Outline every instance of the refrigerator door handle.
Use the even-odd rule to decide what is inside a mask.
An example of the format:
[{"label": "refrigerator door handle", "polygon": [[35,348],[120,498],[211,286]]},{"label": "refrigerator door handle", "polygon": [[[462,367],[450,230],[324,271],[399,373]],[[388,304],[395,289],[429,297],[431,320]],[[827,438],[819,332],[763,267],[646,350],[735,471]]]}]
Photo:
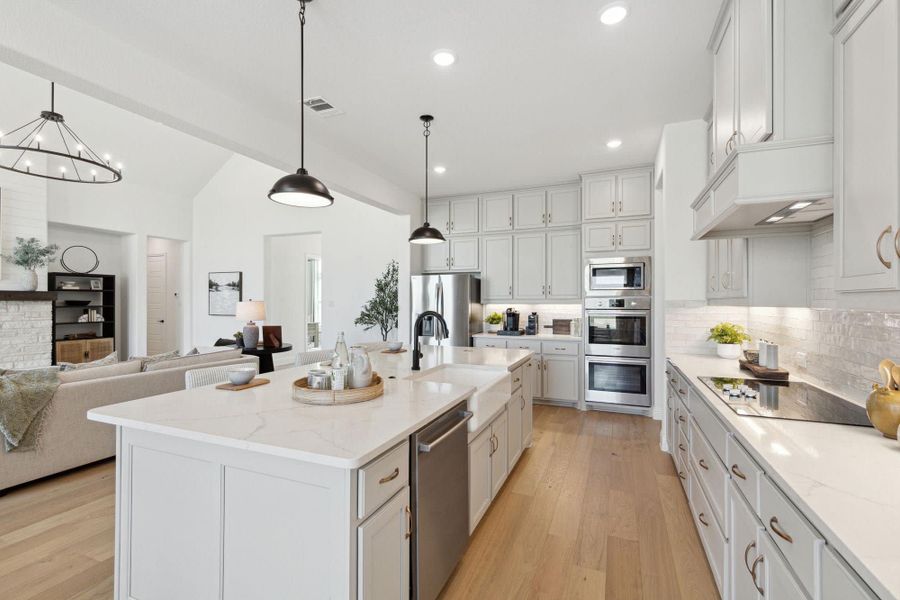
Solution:
[{"label": "refrigerator door handle", "polygon": [[[437,310],[443,317],[444,313],[444,295],[443,282],[439,279],[436,285],[436,292]],[[449,332],[445,332],[436,322],[434,329],[435,338],[439,346],[444,337],[449,335]]]}]

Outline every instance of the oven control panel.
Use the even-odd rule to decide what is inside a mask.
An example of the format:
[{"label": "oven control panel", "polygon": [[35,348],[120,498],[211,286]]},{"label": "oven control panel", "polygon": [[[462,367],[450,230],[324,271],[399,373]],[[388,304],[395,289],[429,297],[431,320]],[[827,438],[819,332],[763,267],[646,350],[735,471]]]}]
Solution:
[{"label": "oven control panel", "polygon": [[599,310],[608,309],[631,310],[649,310],[651,305],[651,298],[647,296],[637,296],[633,297],[586,297],[584,306],[586,310]]}]

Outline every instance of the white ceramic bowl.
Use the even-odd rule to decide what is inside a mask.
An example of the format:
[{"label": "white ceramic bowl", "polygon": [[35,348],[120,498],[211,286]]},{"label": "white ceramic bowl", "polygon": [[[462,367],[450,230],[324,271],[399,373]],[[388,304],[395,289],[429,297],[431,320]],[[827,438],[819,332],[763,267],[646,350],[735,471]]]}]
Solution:
[{"label": "white ceramic bowl", "polygon": [[227,370],[227,374],[229,381],[235,386],[247,384],[256,376],[257,372],[256,367],[236,367]]},{"label": "white ceramic bowl", "polygon": [[388,349],[391,351],[397,351],[401,349],[403,345],[403,341],[391,341],[393,342],[388,342]]}]

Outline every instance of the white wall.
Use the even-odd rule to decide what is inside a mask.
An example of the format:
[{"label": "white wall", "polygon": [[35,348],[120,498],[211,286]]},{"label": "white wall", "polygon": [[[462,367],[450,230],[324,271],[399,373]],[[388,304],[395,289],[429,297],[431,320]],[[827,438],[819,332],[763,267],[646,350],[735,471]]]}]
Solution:
[{"label": "white wall", "polygon": [[[35,177],[13,173],[5,170],[0,170],[0,253],[7,255],[11,253],[16,243],[16,237],[28,238],[34,237],[47,245],[47,187],[46,180]],[[25,270],[2,259],[0,263],[0,289],[20,289],[24,282]],[[46,269],[38,272],[39,290],[46,290]]]},{"label": "white wall", "polygon": [[[283,172],[243,156],[234,155],[197,196],[193,205],[193,247],[192,276],[194,296],[193,343],[203,345],[236,332],[244,325],[233,317],[208,316],[205,300],[208,271],[243,271],[243,298],[265,299],[265,236],[318,232],[322,233],[323,279],[323,346],[333,345],[338,331],[345,330],[349,341],[377,340],[381,337],[375,329],[367,332],[352,325],[362,305],[373,293],[375,279],[393,258],[399,261],[400,267],[400,339],[407,339],[409,330],[409,218],[392,214],[338,194],[332,207],[317,209],[305,209],[280,205],[266,199],[266,192]],[[303,260],[303,257],[285,256],[280,260]]]}]

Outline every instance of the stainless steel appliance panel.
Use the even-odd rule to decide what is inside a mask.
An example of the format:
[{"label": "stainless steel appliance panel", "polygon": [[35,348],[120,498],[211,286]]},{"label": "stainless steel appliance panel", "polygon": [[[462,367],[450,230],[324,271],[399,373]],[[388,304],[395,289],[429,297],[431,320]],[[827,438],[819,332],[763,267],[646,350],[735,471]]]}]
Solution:
[{"label": "stainless steel appliance panel", "polygon": [[410,437],[412,504],[414,522],[411,550],[412,597],[417,600],[432,600],[437,598],[463,554],[468,543],[468,489],[469,476],[468,463],[468,429],[466,424],[473,414],[467,410],[467,402],[463,401],[427,426]]},{"label": "stainless steel appliance panel", "polygon": [[[413,323],[421,312],[428,310],[436,311],[444,317],[449,329],[449,335],[443,345],[467,347],[472,345],[472,335],[482,332],[481,279],[470,273],[449,274],[419,275],[411,277],[412,315]],[[444,339],[440,328],[436,328],[432,319],[428,319],[424,322],[422,344],[437,345]]]},{"label": "stainless steel appliance panel", "polygon": [[650,257],[617,257],[615,258],[592,258],[588,260],[585,267],[584,286],[585,296],[631,296],[636,295],[645,296],[650,294]]},{"label": "stainless steel appliance panel", "polygon": [[591,403],[603,403],[642,407],[649,407],[651,403],[651,372],[649,359],[622,358],[587,356],[585,360],[585,380],[586,384],[585,401]]}]

